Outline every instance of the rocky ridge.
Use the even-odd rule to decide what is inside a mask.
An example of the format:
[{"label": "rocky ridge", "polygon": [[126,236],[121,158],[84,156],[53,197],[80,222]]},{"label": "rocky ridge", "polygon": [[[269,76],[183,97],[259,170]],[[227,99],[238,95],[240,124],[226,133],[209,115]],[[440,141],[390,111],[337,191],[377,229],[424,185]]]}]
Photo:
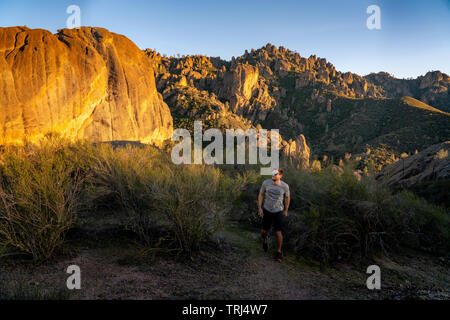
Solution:
[{"label": "rocky ridge", "polygon": [[[316,153],[340,157],[349,152],[359,153],[364,151],[368,145],[375,148],[383,144],[393,145],[396,153],[410,152],[440,141],[448,137],[449,116],[431,107],[416,108],[420,101],[400,99],[388,94],[387,84],[383,87],[383,81],[375,81],[373,77],[363,77],[349,72],[345,73],[340,72],[330,63],[313,55],[307,58],[287,49],[268,44],[262,48],[245,52],[242,56],[226,61],[217,57],[189,56],[167,57],[149,49],[145,51],[154,66],[157,88],[161,91],[175,118],[182,118],[214,120],[211,124],[221,127],[249,127],[278,128],[284,140],[294,141],[303,134]],[[423,117],[422,122],[430,124],[437,121],[438,131],[422,126],[414,135],[419,135],[403,149],[400,142],[404,141],[406,132],[413,130],[413,123]],[[401,89],[398,94],[410,95],[409,90]],[[425,110],[439,113],[435,116],[424,112]],[[401,123],[407,126],[401,130],[396,123]],[[421,80],[425,84],[428,76]],[[441,75],[444,82],[447,75]]]}]

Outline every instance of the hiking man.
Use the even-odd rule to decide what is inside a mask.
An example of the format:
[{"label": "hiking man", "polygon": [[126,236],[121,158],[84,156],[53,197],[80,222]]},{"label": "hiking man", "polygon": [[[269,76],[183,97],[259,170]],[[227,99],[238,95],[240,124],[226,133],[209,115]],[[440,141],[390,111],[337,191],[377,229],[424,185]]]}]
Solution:
[{"label": "hiking man", "polygon": [[[283,217],[287,217],[290,200],[290,192],[288,184],[280,180],[283,176],[283,169],[279,168],[280,169],[272,171],[272,179],[265,180],[262,185],[258,197],[258,206],[259,214],[263,219],[263,226],[261,235],[263,242],[263,248],[266,253],[268,251],[267,236],[270,229],[273,223],[273,225],[276,236],[277,251],[275,257],[276,261],[281,262],[282,257],[282,253],[281,251],[283,238],[282,233],[282,225]],[[264,206],[262,206],[263,200],[264,196]]]}]

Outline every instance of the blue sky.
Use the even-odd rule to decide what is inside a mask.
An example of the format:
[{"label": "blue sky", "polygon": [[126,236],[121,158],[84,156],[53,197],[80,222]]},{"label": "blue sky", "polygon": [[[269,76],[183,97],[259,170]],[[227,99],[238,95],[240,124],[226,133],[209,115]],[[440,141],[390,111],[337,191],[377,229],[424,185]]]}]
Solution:
[{"label": "blue sky", "polygon": [[[141,48],[151,48],[168,55],[183,54],[204,54],[210,56],[219,56],[227,60],[234,56],[242,55],[246,49],[259,48],[269,42],[278,46],[282,45],[307,57],[313,54],[328,59],[339,71],[350,71],[363,75],[373,72],[386,71],[399,78],[416,77],[432,70],[440,70],[450,75],[450,0],[338,0],[316,1],[288,0],[269,1],[265,0],[209,0],[162,1],[158,0],[81,0],[43,0],[39,1],[23,0],[10,1],[0,0],[0,27],[23,25],[33,28],[44,28],[56,33],[56,29],[65,28],[68,15],[65,9],[73,3],[81,8],[81,25],[104,27],[111,31],[126,35]],[[367,7],[374,4],[381,8],[381,30],[369,30],[366,26],[366,21],[369,16],[366,12]]]}]

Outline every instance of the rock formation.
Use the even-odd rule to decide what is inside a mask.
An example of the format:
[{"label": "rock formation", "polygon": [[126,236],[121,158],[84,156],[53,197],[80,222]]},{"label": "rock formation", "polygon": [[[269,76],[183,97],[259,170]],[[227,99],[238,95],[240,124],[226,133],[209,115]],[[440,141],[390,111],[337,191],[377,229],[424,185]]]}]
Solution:
[{"label": "rock formation", "polygon": [[0,143],[18,142],[25,137],[33,140],[50,131],[56,131],[66,137],[74,139],[79,138],[96,141],[131,140],[157,144],[166,139],[170,138],[173,130],[172,119],[169,109],[156,89],[151,62],[141,50],[131,41],[125,37],[100,28],[64,29],[55,34],[45,30],[22,27],[0,28]]},{"label": "rock formation", "polygon": [[310,155],[311,155],[309,146],[307,145],[305,136],[302,134],[295,139],[296,140],[282,141],[283,148],[282,146],[282,154],[291,164],[295,164],[299,167],[304,168],[309,168],[310,164]]},{"label": "rock formation", "polygon": [[[405,100],[397,97],[414,95],[415,89],[402,80],[395,79],[386,73],[364,77],[350,72],[343,73],[336,70],[334,66],[325,59],[314,56],[306,57],[282,47],[269,44],[259,49],[245,51],[244,55],[227,61],[214,57],[196,56],[167,57],[149,49],[145,51],[154,67],[157,85],[172,112],[176,122],[182,125],[193,120],[208,120],[210,127],[229,128],[244,128],[260,126],[267,129],[279,129],[286,144],[289,139],[295,142],[301,133],[318,154],[327,154],[337,159],[348,152],[357,153],[363,152],[367,145],[374,149],[384,144],[393,148],[398,155],[404,152],[410,153],[417,149],[421,150],[433,143],[446,140],[450,131],[450,116],[413,99]],[[421,78],[419,86],[436,89],[435,83],[446,84],[447,75],[435,73]],[[395,90],[395,94],[389,95],[389,90]]]}]

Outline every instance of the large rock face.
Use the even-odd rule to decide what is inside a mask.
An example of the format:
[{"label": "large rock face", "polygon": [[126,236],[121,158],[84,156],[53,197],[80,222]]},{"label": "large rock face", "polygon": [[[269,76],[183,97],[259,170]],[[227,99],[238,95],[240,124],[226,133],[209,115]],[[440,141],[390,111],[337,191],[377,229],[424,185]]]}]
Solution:
[{"label": "large rock face", "polygon": [[222,76],[223,78],[223,82],[219,88],[219,96],[223,97],[230,98],[232,102],[230,104],[234,112],[241,106],[245,105],[247,101],[249,101],[257,87],[258,81],[259,76],[258,69],[253,66],[249,65],[245,65],[239,64],[230,72],[224,72]]},{"label": "large rock face", "polygon": [[20,27],[0,28],[0,143],[20,142],[25,136],[33,140],[50,131],[56,131],[69,138],[97,141],[131,140],[157,144],[163,140],[170,138],[173,130],[172,118],[169,109],[156,89],[152,66],[145,54],[132,42],[125,37],[100,28],[64,29],[55,35],[45,30]]},{"label": "large rock face", "polygon": [[448,190],[450,189],[450,141],[441,143],[430,146],[421,152],[406,158],[400,160],[384,168],[376,177],[380,181],[395,190],[408,189],[434,203],[450,208],[450,199]]}]

